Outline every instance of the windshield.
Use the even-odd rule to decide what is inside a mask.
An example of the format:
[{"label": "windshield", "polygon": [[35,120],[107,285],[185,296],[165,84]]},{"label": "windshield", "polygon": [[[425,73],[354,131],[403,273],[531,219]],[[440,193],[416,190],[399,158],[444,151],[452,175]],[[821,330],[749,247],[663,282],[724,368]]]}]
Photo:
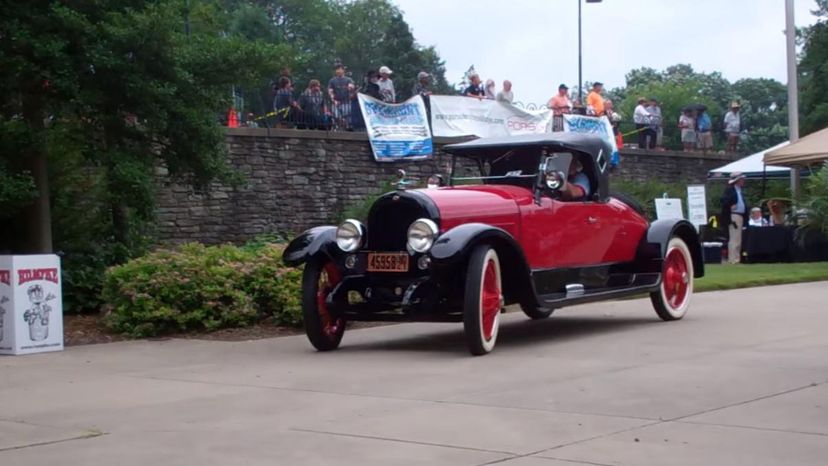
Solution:
[{"label": "windshield", "polygon": [[531,189],[532,184],[537,176],[541,152],[538,148],[523,148],[491,150],[471,155],[453,156],[451,185],[482,184],[507,184],[527,187]]}]

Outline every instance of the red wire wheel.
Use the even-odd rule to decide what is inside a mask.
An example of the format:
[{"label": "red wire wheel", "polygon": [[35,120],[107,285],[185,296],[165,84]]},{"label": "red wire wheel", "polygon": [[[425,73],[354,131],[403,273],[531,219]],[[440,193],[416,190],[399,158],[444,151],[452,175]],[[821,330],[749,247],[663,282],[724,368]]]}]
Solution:
[{"label": "red wire wheel", "polygon": [[326,302],[328,295],[341,280],[341,274],[334,263],[328,260],[311,261],[306,264],[303,275],[302,302],[303,320],[306,334],[312,345],[319,351],[329,351],[335,349],[339,346],[346,327],[346,320],[332,312]]},{"label": "red wire wheel", "polygon": [[686,314],[693,291],[693,264],[689,249],[681,238],[675,237],[669,241],[663,263],[661,284],[658,290],[650,294],[654,308],[659,317],[667,321],[681,319]]},{"label": "red wire wheel", "polygon": [[491,352],[495,345],[499,327],[499,318],[503,305],[503,298],[501,272],[498,256],[495,250],[488,246],[480,245],[472,252],[467,270],[463,315],[464,333],[468,349],[473,355],[482,355]]}]

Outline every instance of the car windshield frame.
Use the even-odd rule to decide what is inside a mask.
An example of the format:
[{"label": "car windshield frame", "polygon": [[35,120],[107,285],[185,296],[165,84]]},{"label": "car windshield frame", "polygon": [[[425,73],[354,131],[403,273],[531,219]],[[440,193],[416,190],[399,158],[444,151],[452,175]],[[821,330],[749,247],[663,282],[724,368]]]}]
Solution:
[{"label": "car windshield frame", "polygon": [[[533,185],[538,176],[542,153],[525,147],[519,148],[509,148],[504,151],[483,151],[472,154],[452,154],[451,169],[449,180],[449,186],[456,186],[458,182],[478,180],[483,184],[493,184],[486,181],[503,181],[495,184],[513,185],[527,187],[525,182],[517,182],[517,180],[533,180]],[[466,160],[472,161],[480,174],[476,176],[456,176],[458,166],[457,161],[461,157]],[[492,166],[501,162],[508,162],[511,158],[514,162],[515,170],[506,170],[504,174],[491,175]],[[527,170],[531,166],[531,171],[527,174]],[[489,174],[485,173],[488,166]],[[527,163],[526,158],[531,158]],[[515,182],[507,182],[512,179]]]}]

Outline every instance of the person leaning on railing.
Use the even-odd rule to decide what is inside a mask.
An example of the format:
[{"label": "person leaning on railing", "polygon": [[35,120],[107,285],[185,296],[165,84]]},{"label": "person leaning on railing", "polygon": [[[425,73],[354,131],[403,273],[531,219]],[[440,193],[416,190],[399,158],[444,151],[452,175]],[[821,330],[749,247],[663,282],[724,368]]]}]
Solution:
[{"label": "person leaning on railing", "polygon": [[290,78],[283,76],[279,79],[279,88],[274,99],[274,110],[276,114],[276,121],[279,126],[287,126],[293,123],[295,119],[298,106],[292,95],[292,84]]},{"label": "person leaning on railing", "polygon": [[325,101],[325,97],[321,89],[321,84],[319,80],[315,79],[311,79],[306,90],[299,96],[298,103],[300,114],[298,120],[298,129],[328,129],[329,125],[327,121],[330,115]]},{"label": "person leaning on railing", "polygon": [[568,87],[564,84],[560,84],[558,88],[558,93],[549,100],[546,106],[553,111],[553,131],[563,131],[563,115],[571,112],[572,103],[568,96]]}]

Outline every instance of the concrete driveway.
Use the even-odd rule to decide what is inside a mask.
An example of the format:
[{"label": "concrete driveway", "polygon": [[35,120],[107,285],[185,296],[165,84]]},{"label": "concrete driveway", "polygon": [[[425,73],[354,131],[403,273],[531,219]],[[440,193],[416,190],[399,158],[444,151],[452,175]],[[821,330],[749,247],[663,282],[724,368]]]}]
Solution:
[{"label": "concrete driveway", "polygon": [[520,313],[506,315],[495,352],[485,357],[470,357],[464,348],[460,324],[406,324],[353,331],[346,334],[340,351],[316,354],[302,336],[246,342],[184,341],[141,341],[70,348],[62,353],[0,358],[0,465],[48,465],[392,465],[415,464],[538,466],[573,465],[828,465],[828,282],[815,283],[697,294],[685,320],[666,324],[657,319],[647,299],[580,306],[559,311],[546,321],[531,322]]}]

